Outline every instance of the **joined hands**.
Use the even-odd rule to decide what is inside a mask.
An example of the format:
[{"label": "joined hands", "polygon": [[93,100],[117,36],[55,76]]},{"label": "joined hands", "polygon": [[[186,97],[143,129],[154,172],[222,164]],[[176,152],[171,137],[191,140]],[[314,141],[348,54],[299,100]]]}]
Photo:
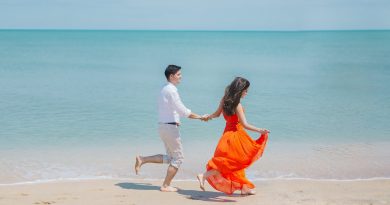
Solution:
[{"label": "joined hands", "polygon": [[200,118],[200,120],[206,122],[212,119],[209,114],[204,114],[206,115],[202,115]]}]

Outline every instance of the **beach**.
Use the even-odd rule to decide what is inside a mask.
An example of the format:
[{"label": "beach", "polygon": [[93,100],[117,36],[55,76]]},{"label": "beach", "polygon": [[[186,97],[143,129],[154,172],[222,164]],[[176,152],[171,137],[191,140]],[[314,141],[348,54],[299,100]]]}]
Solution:
[{"label": "beach", "polygon": [[63,181],[29,184],[0,186],[0,205],[10,204],[14,205],[39,204],[62,204],[66,205],[89,204],[97,205],[104,204],[119,205],[124,204],[128,205],[149,204],[208,204],[211,202],[217,202],[247,204],[336,204],[344,205],[345,204],[365,204],[370,205],[379,204],[390,204],[390,179],[382,179],[347,181],[324,181],[302,180],[278,180],[256,181],[257,194],[250,196],[241,196],[238,192],[230,196],[214,190],[207,184],[205,193],[200,190],[196,181],[174,181],[172,185],[181,189],[178,192],[166,193],[159,191],[160,181],[144,180],[129,180],[123,179],[119,180],[107,179],[100,180]]}]

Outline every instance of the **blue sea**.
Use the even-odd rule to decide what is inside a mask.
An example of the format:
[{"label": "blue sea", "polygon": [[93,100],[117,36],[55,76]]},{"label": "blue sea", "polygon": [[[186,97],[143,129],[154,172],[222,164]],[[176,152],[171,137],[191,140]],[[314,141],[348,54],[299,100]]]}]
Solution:
[{"label": "blue sea", "polygon": [[[269,141],[263,156],[246,171],[251,180],[285,179],[300,178],[318,180],[353,180],[377,178],[390,178],[390,31],[315,31],[293,32],[217,31],[122,31],[44,30],[0,30],[0,184],[7,184],[72,179],[116,178],[137,179],[161,179],[165,177],[166,165],[146,165],[142,167],[140,176],[136,176],[133,169],[135,154],[148,155],[164,153],[164,147],[157,133],[157,93],[165,82],[164,71],[168,63],[182,66],[183,81],[178,87],[183,103],[194,112],[200,114],[212,113],[217,107],[226,86],[237,76],[246,77],[251,83],[248,96],[242,100],[248,122],[271,131]],[[182,119],[181,131],[184,149],[185,161],[176,178],[180,180],[195,180],[195,175],[204,170],[224,129],[224,118],[218,118],[206,123],[198,120]],[[248,131],[253,138],[257,138],[258,134]]]}]

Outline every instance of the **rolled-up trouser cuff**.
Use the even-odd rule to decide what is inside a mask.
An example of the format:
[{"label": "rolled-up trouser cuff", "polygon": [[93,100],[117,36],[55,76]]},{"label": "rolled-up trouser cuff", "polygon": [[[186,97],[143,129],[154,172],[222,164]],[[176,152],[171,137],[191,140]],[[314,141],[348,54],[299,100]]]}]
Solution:
[{"label": "rolled-up trouser cuff", "polygon": [[163,163],[165,164],[169,164],[174,167],[177,168],[179,168],[183,161],[182,159],[173,159],[171,158],[167,155],[163,155]]},{"label": "rolled-up trouser cuff", "polygon": [[178,159],[173,159],[175,160],[171,160],[170,165],[178,169],[181,165],[182,164],[182,160]]}]

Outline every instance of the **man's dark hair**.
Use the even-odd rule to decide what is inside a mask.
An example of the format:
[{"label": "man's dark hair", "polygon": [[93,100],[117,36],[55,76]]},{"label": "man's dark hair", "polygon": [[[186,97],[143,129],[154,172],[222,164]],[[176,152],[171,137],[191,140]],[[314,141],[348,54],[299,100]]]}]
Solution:
[{"label": "man's dark hair", "polygon": [[168,65],[165,71],[165,75],[167,80],[169,80],[169,76],[172,74],[175,75],[181,68],[180,66],[174,65]]}]

